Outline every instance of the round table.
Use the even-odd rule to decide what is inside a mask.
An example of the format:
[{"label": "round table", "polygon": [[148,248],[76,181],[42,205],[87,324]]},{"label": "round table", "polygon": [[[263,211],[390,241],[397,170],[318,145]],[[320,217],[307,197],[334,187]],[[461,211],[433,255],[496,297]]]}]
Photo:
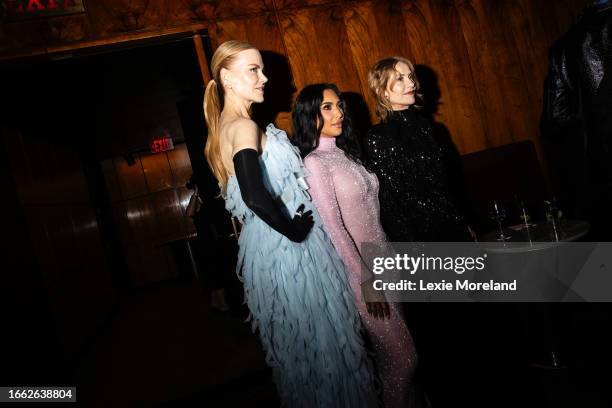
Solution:
[{"label": "round table", "polygon": [[[510,237],[505,241],[498,241],[499,231],[495,230],[481,237],[481,241],[486,251],[491,254],[490,261],[498,264],[494,268],[499,275],[506,277],[516,275],[534,291],[525,290],[514,300],[521,302],[527,301],[562,300],[575,270],[580,268],[570,263],[574,251],[566,251],[564,243],[576,241],[586,236],[590,229],[590,223],[580,220],[562,220],[556,223],[548,221],[532,224],[528,227],[524,225],[513,226],[504,229],[504,234]],[[545,303],[520,303],[515,306],[518,316],[510,311],[494,309],[495,319],[505,318],[509,321],[518,321],[524,333],[525,348],[532,354],[532,367],[561,369],[564,365],[559,359],[558,350],[568,318],[555,304]],[[525,268],[516,268],[523,260]],[[568,282],[560,286],[559,282]],[[528,282],[531,275],[534,279]],[[564,280],[564,275],[570,275]]]},{"label": "round table", "polygon": [[517,253],[536,251],[549,248],[559,242],[569,242],[576,241],[585,236],[590,231],[590,222],[579,220],[561,220],[560,222],[554,223],[547,221],[529,224],[529,226],[521,224],[504,228],[504,234],[509,236],[508,240],[498,242],[499,230],[492,231],[482,236],[480,240],[488,251],[492,252]]},{"label": "round table", "polygon": [[590,226],[589,222],[578,220],[564,220],[555,224],[546,221],[532,224],[528,227],[524,225],[517,225],[504,229],[504,234],[510,237],[505,241],[497,241],[499,231],[492,231],[481,237],[480,243],[487,257],[487,268],[475,275],[475,279],[507,281],[517,280],[519,289],[502,297],[486,294],[478,296],[478,300],[503,301],[558,301],[564,298],[571,283],[575,278],[581,266],[590,253],[590,246],[583,248],[579,246],[570,247],[570,242],[577,241],[588,233]]}]

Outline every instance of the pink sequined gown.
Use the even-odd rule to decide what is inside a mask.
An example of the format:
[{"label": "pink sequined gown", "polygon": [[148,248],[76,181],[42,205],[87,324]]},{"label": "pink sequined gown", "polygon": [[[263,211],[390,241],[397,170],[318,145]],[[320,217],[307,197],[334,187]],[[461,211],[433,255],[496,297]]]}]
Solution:
[{"label": "pink sequined gown", "polygon": [[336,138],[320,137],[319,146],[304,159],[305,166],[311,173],[307,180],[310,187],[309,191],[320,214],[325,228],[330,236],[334,246],[347,267],[351,286],[356,296],[358,308],[364,325],[372,341],[375,351],[375,361],[383,383],[383,401],[386,408],[413,406],[411,381],[416,362],[416,353],[413,341],[396,304],[390,303],[391,314],[390,319],[380,320],[368,314],[365,303],[362,299],[360,284],[362,259],[359,252],[359,245],[364,242],[386,242],[386,236],[380,224],[378,194],[379,185],[376,175],[370,173],[362,166],[348,158],[336,145]]}]

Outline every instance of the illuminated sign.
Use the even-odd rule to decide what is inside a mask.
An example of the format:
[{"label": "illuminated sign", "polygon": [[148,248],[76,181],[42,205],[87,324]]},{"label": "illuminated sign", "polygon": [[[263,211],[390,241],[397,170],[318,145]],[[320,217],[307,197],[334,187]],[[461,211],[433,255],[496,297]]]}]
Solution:
[{"label": "illuminated sign", "polygon": [[158,153],[174,149],[174,145],[172,140],[173,139],[167,136],[162,137],[158,138],[153,139],[153,140],[150,145],[150,149],[152,153]]},{"label": "illuminated sign", "polygon": [[35,18],[57,16],[84,12],[83,0],[0,0],[0,2],[9,21],[14,21]]}]

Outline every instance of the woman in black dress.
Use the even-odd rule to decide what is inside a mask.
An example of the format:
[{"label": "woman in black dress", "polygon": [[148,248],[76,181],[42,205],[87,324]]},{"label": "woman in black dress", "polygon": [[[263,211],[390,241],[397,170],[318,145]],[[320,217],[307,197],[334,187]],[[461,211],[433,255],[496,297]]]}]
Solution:
[{"label": "woman in black dress", "polygon": [[450,193],[442,149],[434,139],[430,122],[418,109],[417,104],[419,86],[411,61],[401,57],[390,57],[378,61],[370,70],[368,76],[370,90],[376,98],[377,115],[382,121],[371,128],[365,143],[370,167],[377,175],[380,182],[380,191],[379,195],[382,225],[390,241],[445,242],[468,241],[472,239],[464,218],[458,210]]},{"label": "woman in black dress", "polygon": [[[469,228],[459,210],[451,193],[445,161],[444,151],[434,137],[431,122],[417,107],[419,85],[411,61],[401,57],[390,57],[378,61],[368,73],[369,86],[376,99],[377,114],[381,122],[371,128],[366,139],[365,148],[368,158],[368,165],[378,176],[380,186],[379,193],[381,222],[390,242],[455,242],[472,240]],[[407,325],[415,340],[420,356],[420,366],[416,379],[421,381],[434,407],[473,406],[474,398],[477,393],[473,386],[474,378],[466,373],[466,368],[475,365],[473,344],[477,344],[474,329],[476,318],[472,305],[451,305],[443,303],[405,303],[404,307]]]}]

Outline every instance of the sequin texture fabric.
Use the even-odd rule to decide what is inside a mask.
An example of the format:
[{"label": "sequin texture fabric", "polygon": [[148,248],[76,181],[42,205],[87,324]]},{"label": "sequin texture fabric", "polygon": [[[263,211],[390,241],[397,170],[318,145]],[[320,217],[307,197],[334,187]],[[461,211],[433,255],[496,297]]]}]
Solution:
[{"label": "sequin texture fabric", "polygon": [[427,119],[412,109],[394,112],[387,122],[373,126],[368,135],[365,144],[369,166],[376,174],[380,182],[380,192],[381,220],[384,230],[391,241],[398,242],[416,241],[421,242],[465,241],[470,239],[466,224],[450,196],[446,171],[442,159],[442,150],[433,138],[431,125]]},{"label": "sequin texture fabric", "polygon": [[361,295],[361,286],[362,258],[359,251],[360,245],[365,242],[386,243],[386,236],[380,224],[379,213],[379,205],[377,196],[379,187],[376,175],[367,171],[364,167],[348,158],[336,145],[334,138],[321,137],[317,149],[305,157],[305,165],[310,174],[306,179],[310,187],[310,193],[323,221],[323,224],[342,260],[346,264],[349,282],[358,300],[357,307],[363,323],[373,345],[377,369],[382,381],[384,407],[404,407],[411,406],[411,381],[416,362],[416,353],[412,338],[402,318],[398,305],[391,303],[391,319],[381,320],[369,315]]}]

